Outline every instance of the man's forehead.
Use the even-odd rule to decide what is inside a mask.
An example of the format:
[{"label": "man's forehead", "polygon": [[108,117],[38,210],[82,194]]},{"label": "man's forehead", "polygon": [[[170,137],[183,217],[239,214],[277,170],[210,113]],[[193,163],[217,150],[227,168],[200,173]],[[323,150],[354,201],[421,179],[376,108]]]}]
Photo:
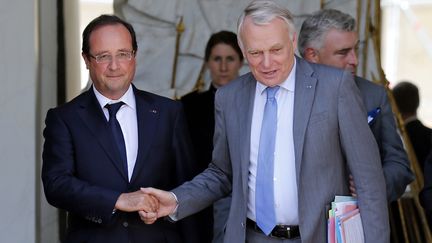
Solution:
[{"label": "man's forehead", "polygon": [[325,35],[323,40],[326,44],[346,46],[354,46],[358,44],[359,40],[357,32],[353,31],[346,31],[334,29],[330,29],[332,30],[327,31]]},{"label": "man's forehead", "polygon": [[331,36],[344,37],[348,38],[347,37],[351,38],[358,39],[358,33],[355,31],[349,31],[333,28],[332,28],[327,31],[326,31],[325,35],[326,37]]}]

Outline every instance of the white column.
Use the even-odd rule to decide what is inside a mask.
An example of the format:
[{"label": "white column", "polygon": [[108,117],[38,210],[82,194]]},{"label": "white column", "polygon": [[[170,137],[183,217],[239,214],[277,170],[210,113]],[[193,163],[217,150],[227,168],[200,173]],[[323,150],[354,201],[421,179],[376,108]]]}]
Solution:
[{"label": "white column", "polygon": [[45,126],[44,121],[47,110],[57,105],[57,55],[58,51],[57,36],[57,0],[40,0],[38,10],[38,23],[39,21],[38,36],[39,70],[38,75],[37,101],[36,136],[37,149],[36,158],[37,163],[36,182],[36,206],[37,210],[36,227],[36,243],[55,243],[59,242],[58,210],[47,203],[43,190],[40,174],[42,163],[42,151],[43,141],[42,131]]},{"label": "white column", "polygon": [[81,48],[80,39],[81,37],[79,27],[79,1],[63,1],[64,7],[64,23],[65,27],[64,31],[65,37],[65,41],[66,73],[66,97],[67,101],[71,100],[81,92],[81,77],[80,70]]},{"label": "white column", "polygon": [[35,242],[35,221],[36,217],[35,196],[36,190],[35,186],[36,178],[36,122],[37,98],[36,94],[37,86],[38,59],[37,52],[37,35],[36,28],[37,24],[36,1],[32,0],[23,0],[19,1],[10,1],[3,3],[0,9],[0,30],[1,34],[0,43],[0,71],[1,75],[0,102],[0,159],[1,163],[0,176],[0,193],[1,197],[0,204],[1,213],[0,228],[1,242]]}]

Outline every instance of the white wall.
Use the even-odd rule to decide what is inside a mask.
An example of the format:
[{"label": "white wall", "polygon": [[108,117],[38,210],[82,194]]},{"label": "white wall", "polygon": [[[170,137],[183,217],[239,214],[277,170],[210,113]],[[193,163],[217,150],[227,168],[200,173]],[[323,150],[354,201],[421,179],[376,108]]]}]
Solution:
[{"label": "white wall", "polygon": [[418,86],[420,93],[420,106],[418,110],[418,117],[427,126],[432,127],[432,85],[431,78],[432,56],[432,0],[418,0],[401,3],[396,1],[385,1],[383,5],[383,36],[382,40],[383,48],[383,66],[392,87],[402,80],[409,81]]},{"label": "white wall", "polygon": [[41,188],[40,175],[42,135],[41,131],[46,110],[56,105],[56,56],[57,50],[56,43],[56,0],[22,0],[20,1],[8,1],[6,6],[0,7],[0,71],[1,75],[0,102],[0,162],[2,166],[0,170],[0,206],[1,210],[0,231],[1,242],[16,243],[30,243],[34,242],[53,243],[58,242],[56,210],[46,204]]},{"label": "white wall", "polygon": [[39,24],[38,34],[39,42],[37,46],[39,54],[39,73],[37,78],[38,82],[37,98],[38,102],[36,124],[37,124],[35,137],[37,145],[36,146],[37,150],[36,157],[37,162],[36,175],[36,199],[35,203],[37,209],[36,228],[36,243],[55,243],[59,242],[58,210],[47,203],[43,191],[40,176],[42,147],[43,143],[42,131],[45,126],[44,122],[46,111],[50,108],[56,106],[57,102],[57,7],[56,0],[39,0],[39,14],[38,18]]},{"label": "white wall", "polygon": [[35,204],[36,160],[36,111],[37,72],[38,64],[36,47],[37,43],[36,22],[36,0],[23,0],[21,1],[8,1],[7,6],[0,7],[0,64],[1,81],[0,96],[0,159],[1,163],[0,176],[0,193],[1,197],[0,204],[1,213],[0,228],[1,242],[35,242],[35,230],[36,208]]}]

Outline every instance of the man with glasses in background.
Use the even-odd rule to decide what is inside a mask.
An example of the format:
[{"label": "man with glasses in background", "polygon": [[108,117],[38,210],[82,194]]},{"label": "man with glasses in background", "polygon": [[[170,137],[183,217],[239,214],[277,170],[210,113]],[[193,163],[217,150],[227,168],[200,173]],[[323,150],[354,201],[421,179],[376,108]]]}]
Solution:
[{"label": "man with glasses in background", "polygon": [[92,82],[90,89],[64,105],[49,110],[45,121],[42,178],[46,197],[49,203],[68,212],[66,242],[121,243],[144,242],[196,242],[193,221],[190,219],[175,225],[161,219],[152,225],[147,225],[140,220],[137,211],[153,212],[158,209],[158,200],[141,192],[139,188],[151,186],[169,190],[191,178],[193,165],[189,139],[184,116],[180,103],[137,89],[131,83],[135,75],[137,47],[136,37],[133,27],[128,23],[115,16],[109,15],[101,15],[88,24],[83,33],[82,54]]}]

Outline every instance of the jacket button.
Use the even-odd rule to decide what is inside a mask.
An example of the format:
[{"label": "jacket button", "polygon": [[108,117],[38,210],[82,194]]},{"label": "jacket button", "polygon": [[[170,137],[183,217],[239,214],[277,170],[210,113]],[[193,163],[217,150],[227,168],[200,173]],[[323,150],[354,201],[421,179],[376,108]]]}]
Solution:
[{"label": "jacket button", "polygon": [[241,225],[244,229],[245,227],[245,223],[243,222],[242,221]]},{"label": "jacket button", "polygon": [[124,223],[123,221],[123,225],[124,227],[128,227],[128,222],[125,221]]}]

